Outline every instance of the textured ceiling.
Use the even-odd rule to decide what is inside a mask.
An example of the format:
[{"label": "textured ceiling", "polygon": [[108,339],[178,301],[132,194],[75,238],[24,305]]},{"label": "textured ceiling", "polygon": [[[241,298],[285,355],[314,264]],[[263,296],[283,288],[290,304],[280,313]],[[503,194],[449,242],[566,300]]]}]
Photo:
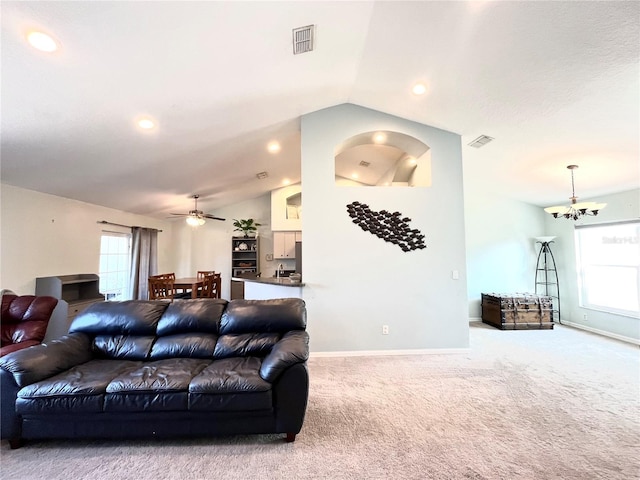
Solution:
[{"label": "textured ceiling", "polygon": [[[141,214],[160,216],[192,208],[191,194],[200,193],[199,207],[207,211],[259,195],[281,185],[282,178],[300,181],[300,115],[348,102],[462,134],[465,177],[512,198],[541,206],[568,201],[571,180],[565,165],[578,164],[576,192],[581,198],[636,188],[640,183],[639,110],[640,2],[20,2],[2,1],[1,176],[4,183]],[[291,29],[315,23],[317,40],[315,52],[292,56]],[[36,51],[24,42],[26,31],[37,28],[56,36],[62,48],[52,55]],[[159,125],[153,132],[141,132],[133,125],[137,115],[151,115]],[[479,150],[465,145],[482,133],[496,139]],[[409,91],[416,80],[428,83],[428,94],[417,98]],[[268,153],[266,144],[277,139],[283,147],[277,155]],[[258,180],[255,173],[269,171],[268,179]]]}]

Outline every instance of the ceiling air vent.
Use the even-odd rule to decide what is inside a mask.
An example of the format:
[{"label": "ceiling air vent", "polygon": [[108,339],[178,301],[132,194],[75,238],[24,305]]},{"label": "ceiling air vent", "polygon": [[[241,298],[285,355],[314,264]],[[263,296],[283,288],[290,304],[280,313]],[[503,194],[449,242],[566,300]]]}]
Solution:
[{"label": "ceiling air vent", "polygon": [[368,167],[370,166],[370,162],[364,161],[360,161],[359,165],[363,167]]},{"label": "ceiling air vent", "polygon": [[480,148],[495,139],[486,135],[481,135],[468,144],[470,146],[476,148]]},{"label": "ceiling air vent", "polygon": [[293,51],[294,55],[303,53],[308,52],[313,50],[314,30],[314,25],[309,25],[307,26],[293,29]]},{"label": "ceiling air vent", "polygon": [[256,174],[256,177],[261,180],[266,178],[268,177],[268,173],[265,171]]}]

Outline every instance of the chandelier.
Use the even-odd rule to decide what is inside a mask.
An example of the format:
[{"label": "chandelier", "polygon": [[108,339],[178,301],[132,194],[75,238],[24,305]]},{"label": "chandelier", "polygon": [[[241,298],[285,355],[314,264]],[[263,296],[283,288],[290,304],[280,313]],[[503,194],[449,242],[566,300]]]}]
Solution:
[{"label": "chandelier", "polygon": [[555,218],[562,217],[569,219],[577,220],[581,217],[587,215],[596,216],[601,209],[606,207],[607,203],[585,202],[577,202],[578,197],[575,195],[574,174],[574,170],[578,168],[578,165],[570,165],[566,167],[571,171],[572,191],[572,196],[570,197],[571,205],[567,206],[554,206],[545,208],[544,210]]}]

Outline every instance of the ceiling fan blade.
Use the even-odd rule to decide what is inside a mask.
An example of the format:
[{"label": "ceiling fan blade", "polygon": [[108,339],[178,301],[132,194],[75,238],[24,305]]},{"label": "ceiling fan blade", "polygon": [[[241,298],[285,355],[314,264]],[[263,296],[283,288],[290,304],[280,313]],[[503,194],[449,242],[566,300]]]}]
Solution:
[{"label": "ceiling fan blade", "polygon": [[170,213],[170,215],[183,216],[188,216],[191,214],[175,213]]},{"label": "ceiling fan blade", "polygon": [[202,214],[201,216],[205,218],[222,221],[226,221],[226,219],[218,217],[208,214]]}]

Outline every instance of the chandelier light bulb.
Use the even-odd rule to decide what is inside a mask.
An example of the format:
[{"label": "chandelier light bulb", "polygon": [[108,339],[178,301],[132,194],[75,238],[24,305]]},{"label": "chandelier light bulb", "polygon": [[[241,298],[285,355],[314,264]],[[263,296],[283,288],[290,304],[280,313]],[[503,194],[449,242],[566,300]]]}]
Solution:
[{"label": "chandelier light bulb", "polygon": [[600,210],[606,207],[607,203],[585,202],[577,202],[578,197],[575,194],[574,170],[579,167],[576,165],[570,165],[566,167],[571,171],[572,190],[571,203],[569,206],[554,206],[545,208],[544,210],[555,218],[564,217],[562,218],[577,220],[583,216],[596,216]]}]

